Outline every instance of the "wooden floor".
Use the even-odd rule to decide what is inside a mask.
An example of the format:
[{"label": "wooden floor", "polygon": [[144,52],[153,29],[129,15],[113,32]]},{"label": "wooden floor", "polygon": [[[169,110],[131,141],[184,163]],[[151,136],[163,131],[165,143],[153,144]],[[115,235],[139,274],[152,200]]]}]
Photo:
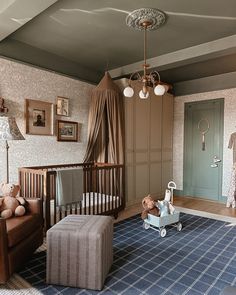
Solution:
[{"label": "wooden floor", "polygon": [[236,208],[226,208],[225,204],[213,201],[190,197],[179,197],[179,196],[174,198],[174,205],[177,206],[186,208],[191,209],[207,212],[220,215],[231,217],[236,217]]},{"label": "wooden floor", "polygon": [[[226,208],[225,204],[220,203],[218,202],[210,201],[202,199],[189,197],[181,197],[177,196],[179,197],[174,197],[174,206],[182,207],[184,208],[196,210],[221,215],[223,216],[234,217],[236,218],[236,208]],[[138,204],[127,208],[121,212],[120,213],[118,218],[115,222],[125,219],[134,215],[137,214],[141,213],[143,209],[141,204]]]}]

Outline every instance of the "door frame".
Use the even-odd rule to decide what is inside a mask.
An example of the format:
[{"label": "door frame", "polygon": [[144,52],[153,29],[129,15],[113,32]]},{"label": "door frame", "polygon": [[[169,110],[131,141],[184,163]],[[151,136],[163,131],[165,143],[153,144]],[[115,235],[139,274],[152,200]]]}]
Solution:
[{"label": "door frame", "polygon": [[[224,129],[224,98],[215,98],[217,99],[202,100],[184,103],[184,147],[183,154],[184,152],[183,159],[183,195],[186,196],[186,187],[185,187],[187,171],[187,152],[186,154],[187,146],[187,114],[188,106],[191,105],[202,104],[212,102],[220,102],[220,127],[219,134],[220,132],[219,138],[220,136],[219,156],[221,160],[219,168],[218,183],[218,197],[216,201],[224,202],[225,200],[222,195],[223,173],[223,159]],[[201,199],[202,198],[198,197],[192,196],[192,197]]]}]

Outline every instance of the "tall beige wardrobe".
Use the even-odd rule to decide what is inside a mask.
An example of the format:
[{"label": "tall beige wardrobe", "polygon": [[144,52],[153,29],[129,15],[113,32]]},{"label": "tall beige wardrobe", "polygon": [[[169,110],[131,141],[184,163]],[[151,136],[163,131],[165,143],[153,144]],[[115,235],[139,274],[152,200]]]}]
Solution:
[{"label": "tall beige wardrobe", "polygon": [[[149,98],[144,100],[140,99],[138,95],[140,88],[139,82],[133,82],[135,93],[132,98],[128,98],[124,97],[125,115],[125,151],[126,173],[126,202],[127,206],[138,203],[149,193],[156,199],[163,197],[167,184],[172,178],[172,144],[173,122],[173,95],[167,93],[163,96],[156,96],[151,88]],[[124,80],[117,82],[122,90],[124,87]]]}]

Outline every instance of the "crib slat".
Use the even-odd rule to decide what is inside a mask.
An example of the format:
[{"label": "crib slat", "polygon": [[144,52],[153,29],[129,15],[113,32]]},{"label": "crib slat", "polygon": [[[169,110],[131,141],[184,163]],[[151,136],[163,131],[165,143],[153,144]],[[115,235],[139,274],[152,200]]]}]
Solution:
[{"label": "crib slat", "polygon": [[96,203],[95,201],[96,207],[96,214],[97,214],[101,213],[99,211],[99,199],[100,195],[98,194],[100,193],[99,186],[99,171],[100,170],[96,169],[96,193],[97,191],[96,196]]},{"label": "crib slat", "polygon": [[109,205],[109,212],[111,209],[111,201],[110,200],[112,192],[111,185],[111,169],[109,169],[108,172],[108,187],[109,189],[108,190],[109,202],[108,201]]}]

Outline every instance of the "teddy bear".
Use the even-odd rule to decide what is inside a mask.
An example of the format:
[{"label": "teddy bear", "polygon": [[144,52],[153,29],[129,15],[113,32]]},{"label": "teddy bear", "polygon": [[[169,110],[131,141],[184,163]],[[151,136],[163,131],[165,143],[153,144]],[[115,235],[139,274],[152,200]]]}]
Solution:
[{"label": "teddy bear", "polygon": [[0,188],[2,192],[2,197],[0,197],[0,216],[5,219],[9,218],[13,216],[22,216],[25,214],[26,210],[24,206],[26,205],[26,200],[22,197],[17,197],[17,195],[20,189],[20,186],[18,185],[13,184],[9,183],[0,183]]},{"label": "teddy bear", "polygon": [[141,217],[142,219],[146,219],[148,215],[149,214],[156,215],[154,216],[159,216],[160,214],[159,215],[159,210],[157,206],[156,207],[156,203],[150,195],[149,195],[145,197],[144,198],[142,201],[142,205],[144,209],[142,212]]}]

